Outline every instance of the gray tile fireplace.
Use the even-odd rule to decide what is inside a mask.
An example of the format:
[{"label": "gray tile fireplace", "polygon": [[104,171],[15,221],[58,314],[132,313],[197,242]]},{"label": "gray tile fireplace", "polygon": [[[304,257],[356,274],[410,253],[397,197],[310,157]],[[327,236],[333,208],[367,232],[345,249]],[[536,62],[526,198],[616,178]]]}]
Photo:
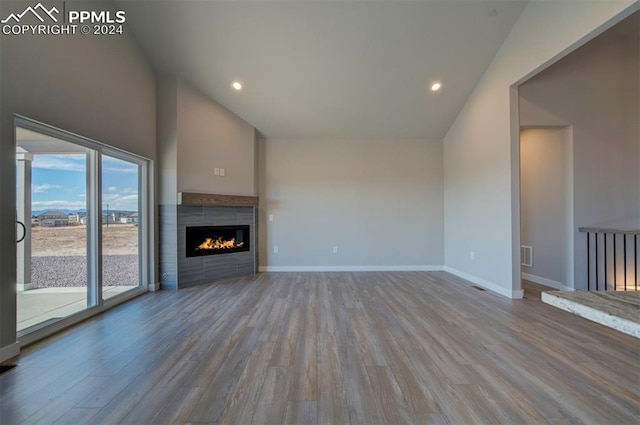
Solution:
[{"label": "gray tile fireplace", "polygon": [[[159,211],[160,229],[160,265],[161,287],[165,289],[176,289],[238,277],[254,275],[257,269],[257,228],[257,197],[181,193],[179,205],[160,205]],[[227,244],[221,249],[206,250],[199,247],[217,244]],[[199,234],[202,240],[196,243],[193,234]]]}]

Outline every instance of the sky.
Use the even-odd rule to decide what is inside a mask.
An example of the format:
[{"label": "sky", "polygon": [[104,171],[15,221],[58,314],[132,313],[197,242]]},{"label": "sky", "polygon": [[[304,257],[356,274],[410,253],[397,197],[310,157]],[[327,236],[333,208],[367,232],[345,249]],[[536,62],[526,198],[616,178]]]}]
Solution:
[{"label": "sky", "polygon": [[[86,156],[82,154],[67,154],[61,155],[35,154],[32,164],[32,211],[65,209],[74,211],[86,210]],[[102,196],[103,210],[138,211],[138,165],[103,155],[102,170],[102,181],[103,185]]]}]

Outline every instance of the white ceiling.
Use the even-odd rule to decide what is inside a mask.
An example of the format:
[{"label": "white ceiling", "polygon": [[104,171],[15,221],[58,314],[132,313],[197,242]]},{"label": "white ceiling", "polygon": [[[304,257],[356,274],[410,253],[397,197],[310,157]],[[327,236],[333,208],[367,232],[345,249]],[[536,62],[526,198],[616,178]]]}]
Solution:
[{"label": "white ceiling", "polygon": [[[484,0],[360,1],[266,1],[118,0],[117,5],[126,11],[127,24],[160,74],[176,74],[250,123],[268,138],[442,138],[448,129],[526,5],[526,0],[488,1]],[[429,88],[435,80],[443,82],[443,89],[434,95]],[[238,93],[229,86],[234,79],[241,80],[245,87]]]}]

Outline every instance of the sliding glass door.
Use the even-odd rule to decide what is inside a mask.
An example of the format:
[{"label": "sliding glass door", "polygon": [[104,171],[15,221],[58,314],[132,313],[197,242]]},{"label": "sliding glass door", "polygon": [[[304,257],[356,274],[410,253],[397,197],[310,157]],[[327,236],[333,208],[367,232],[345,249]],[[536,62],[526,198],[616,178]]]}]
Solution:
[{"label": "sliding glass door", "polygon": [[18,330],[47,323],[80,311],[87,307],[87,233],[85,227],[72,217],[87,211],[86,198],[87,148],[58,140],[45,143],[46,136],[22,129],[18,129],[19,143],[17,149],[17,177],[18,221],[23,232],[23,240],[18,243],[17,271],[18,295]]},{"label": "sliding glass door", "polygon": [[101,306],[107,300],[137,289],[144,285],[147,266],[142,260],[148,258],[145,233],[148,226],[145,219],[146,186],[148,165],[146,160],[81,137],[41,125],[26,123],[16,128],[17,218],[19,231],[17,249],[17,297],[18,333],[27,333],[59,321],[93,307]]},{"label": "sliding glass door", "polygon": [[106,299],[139,285],[140,278],[139,203],[140,166],[132,162],[102,154],[102,203],[103,207],[102,246],[102,297]]}]

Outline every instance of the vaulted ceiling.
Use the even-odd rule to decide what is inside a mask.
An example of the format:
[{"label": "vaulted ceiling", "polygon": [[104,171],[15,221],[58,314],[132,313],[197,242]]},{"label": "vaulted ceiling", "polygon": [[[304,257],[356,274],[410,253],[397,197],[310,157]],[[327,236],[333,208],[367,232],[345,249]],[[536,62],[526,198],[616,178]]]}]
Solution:
[{"label": "vaulted ceiling", "polygon": [[[266,1],[118,0],[117,5],[126,11],[127,23],[159,74],[176,74],[250,123],[268,138],[442,138],[448,129],[526,5],[526,0],[324,1]],[[442,82],[441,91],[434,93],[429,89],[434,81]],[[242,81],[243,89],[239,92],[230,87],[233,80]]]}]

